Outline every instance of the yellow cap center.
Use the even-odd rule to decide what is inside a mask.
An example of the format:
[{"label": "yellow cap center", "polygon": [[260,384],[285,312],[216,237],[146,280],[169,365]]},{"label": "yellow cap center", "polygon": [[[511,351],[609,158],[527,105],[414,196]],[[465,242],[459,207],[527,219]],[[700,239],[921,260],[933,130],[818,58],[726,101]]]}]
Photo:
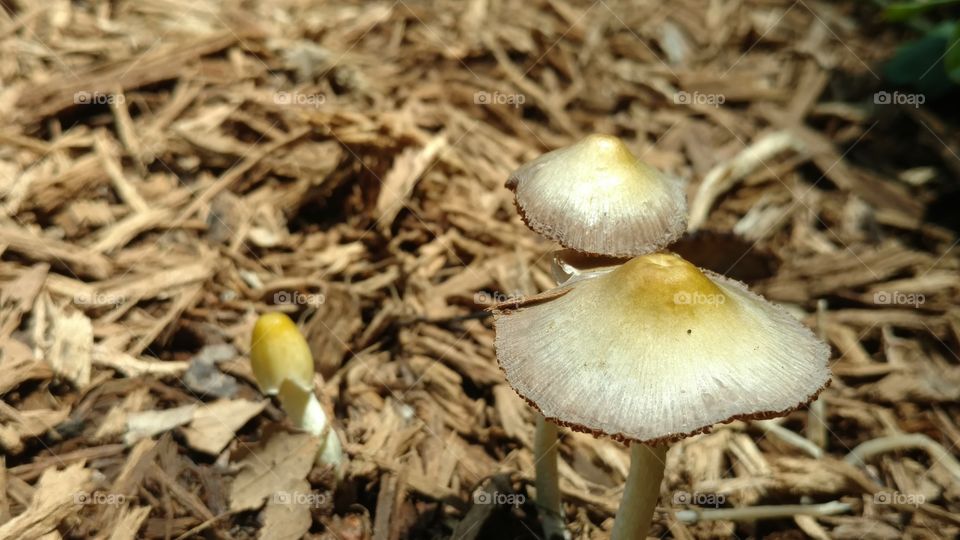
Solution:
[{"label": "yellow cap center", "polygon": [[598,158],[598,161],[619,164],[633,164],[636,159],[622,140],[614,136],[599,134],[593,134],[585,137],[584,142]]},{"label": "yellow cap center", "polygon": [[647,317],[662,315],[696,317],[697,313],[707,310],[721,309],[732,310],[733,306],[727,294],[698,268],[679,256],[671,253],[655,253],[632,259],[610,274],[610,278],[607,282],[609,286],[619,288],[630,309],[635,310],[637,315]]},{"label": "yellow cap center", "polygon": [[574,186],[573,190],[580,198],[587,198],[605,193],[610,194],[616,193],[626,197],[645,195],[656,184],[658,176],[655,171],[635,157],[623,141],[617,137],[608,135],[592,134],[581,140],[582,150],[592,169],[588,178]]}]

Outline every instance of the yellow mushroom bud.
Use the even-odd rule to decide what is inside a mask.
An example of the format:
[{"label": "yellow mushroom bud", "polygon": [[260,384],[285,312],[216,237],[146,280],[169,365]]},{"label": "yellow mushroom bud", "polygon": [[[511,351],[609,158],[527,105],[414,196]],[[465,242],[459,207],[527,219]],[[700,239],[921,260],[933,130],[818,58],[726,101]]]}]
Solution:
[{"label": "yellow mushroom bud", "polygon": [[302,387],[312,391],[314,370],[313,360],[308,344],[296,325],[288,316],[282,313],[268,313],[259,317],[253,330],[250,357],[253,372],[262,392],[268,395],[276,395],[283,381],[290,380]]},{"label": "yellow mushroom bud", "polygon": [[261,390],[264,394],[277,396],[283,409],[295,426],[320,438],[324,441],[316,459],[323,463],[334,466],[338,476],[342,476],[342,464],[344,460],[341,444],[313,390],[314,367],[312,355],[305,339],[294,322],[283,313],[268,313],[259,317],[252,332],[250,357],[253,373]]}]

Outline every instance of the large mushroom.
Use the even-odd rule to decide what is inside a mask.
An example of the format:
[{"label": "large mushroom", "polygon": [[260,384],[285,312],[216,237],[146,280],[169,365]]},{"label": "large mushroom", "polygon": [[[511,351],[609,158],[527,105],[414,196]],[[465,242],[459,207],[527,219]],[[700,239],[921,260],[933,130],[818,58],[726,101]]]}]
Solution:
[{"label": "large mushroom", "polygon": [[496,355],[513,389],[554,423],[630,444],[631,466],[612,536],[613,540],[642,538],[649,529],[663,475],[666,450],[670,443],[705,431],[717,423],[782,416],[810,402],[829,383],[829,348],[788,312],[748,290],[744,284],[698,268],[673,253],[656,253],[634,258],[616,268],[581,275],[567,284],[517,304],[496,308]]}]

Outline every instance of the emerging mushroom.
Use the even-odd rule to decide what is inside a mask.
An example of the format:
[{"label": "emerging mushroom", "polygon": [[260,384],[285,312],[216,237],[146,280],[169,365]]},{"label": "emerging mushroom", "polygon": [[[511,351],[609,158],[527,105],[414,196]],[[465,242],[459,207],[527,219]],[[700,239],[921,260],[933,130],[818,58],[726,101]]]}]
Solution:
[{"label": "emerging mushroom", "polygon": [[612,539],[642,538],[649,528],[663,474],[667,444],[707,430],[715,423],[782,416],[810,402],[829,381],[829,348],[788,312],[746,289],[744,284],[698,268],[673,253],[656,253],[635,258],[614,269],[581,276],[559,287],[518,304],[497,306],[495,324],[497,358],[511,386],[550,421],[580,431],[613,438],[631,445],[631,467],[613,531]]},{"label": "emerging mushroom", "polygon": [[517,208],[527,225],[533,230],[567,247],[585,253],[618,257],[630,257],[655,251],[673,242],[684,233],[686,226],[686,203],[681,184],[636,158],[618,137],[593,134],[570,146],[551,151],[520,167],[509,178],[505,186],[515,192]]},{"label": "emerging mushroom", "polygon": [[314,363],[308,344],[294,322],[283,313],[268,313],[259,317],[252,332],[250,358],[253,372],[261,391],[266,395],[277,395],[282,407],[295,426],[314,435],[323,441],[317,456],[319,462],[333,467],[338,478],[342,476],[344,458],[340,441],[314,391]]}]

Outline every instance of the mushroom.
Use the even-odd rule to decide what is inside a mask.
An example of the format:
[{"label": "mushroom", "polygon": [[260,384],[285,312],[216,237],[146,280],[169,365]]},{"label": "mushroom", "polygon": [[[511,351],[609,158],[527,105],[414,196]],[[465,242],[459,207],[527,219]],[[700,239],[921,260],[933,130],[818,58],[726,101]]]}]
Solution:
[{"label": "mushroom", "polygon": [[[558,436],[558,426],[545,418],[537,411],[534,444],[536,503],[541,512],[541,520],[546,540],[559,537],[569,539],[570,535],[564,524],[559,484],[557,456]],[[571,249],[562,249],[554,252],[552,259],[552,275],[558,285],[568,285],[578,280],[593,277],[598,274],[612,270],[625,260],[611,257],[586,255]]]},{"label": "mushroom", "polygon": [[570,146],[551,151],[520,167],[507,180],[506,187],[514,191],[518,210],[525,223],[533,230],[567,247],[584,253],[620,257],[631,257],[655,251],[673,242],[684,233],[686,226],[686,201],[681,184],[636,158],[618,137],[593,134]]},{"label": "mushroom", "polygon": [[[686,201],[680,184],[636,158],[618,137],[593,134],[570,146],[552,151],[522,166],[509,177],[505,186],[514,191],[516,205],[525,223],[532,229],[568,248],[554,253],[553,272],[558,284],[563,285],[611,269],[629,257],[654,251],[675,240],[684,232],[686,225]],[[557,427],[537,414],[535,448],[537,506],[541,509],[543,530],[548,539],[558,536],[569,538],[563,522],[557,470]]]},{"label": "mushroom", "polygon": [[716,423],[782,416],[810,402],[829,383],[829,348],[788,312],[748,290],[744,284],[698,268],[673,253],[655,253],[635,258],[611,270],[590,273],[520,303],[495,307],[496,355],[510,385],[549,421],[597,436],[608,436],[631,446],[631,466],[612,534],[612,539],[642,538],[649,529],[663,474],[668,444],[708,430]]},{"label": "mushroom", "polygon": [[317,456],[319,462],[333,467],[338,477],[342,476],[344,458],[340,441],[314,391],[314,363],[308,344],[294,322],[286,314],[273,312],[262,315],[257,320],[252,334],[250,358],[253,373],[262,393],[277,396],[283,409],[296,427],[314,435],[323,441]]},{"label": "mushroom", "polygon": [[[536,418],[534,449],[536,503],[541,512],[541,519],[545,537],[549,540],[556,537],[569,538],[570,534],[564,525],[559,485],[557,457],[558,435],[557,425],[547,420],[538,411]],[[612,270],[625,260],[611,257],[586,255],[571,249],[554,251],[552,261],[552,274],[558,285],[565,285]]]}]

